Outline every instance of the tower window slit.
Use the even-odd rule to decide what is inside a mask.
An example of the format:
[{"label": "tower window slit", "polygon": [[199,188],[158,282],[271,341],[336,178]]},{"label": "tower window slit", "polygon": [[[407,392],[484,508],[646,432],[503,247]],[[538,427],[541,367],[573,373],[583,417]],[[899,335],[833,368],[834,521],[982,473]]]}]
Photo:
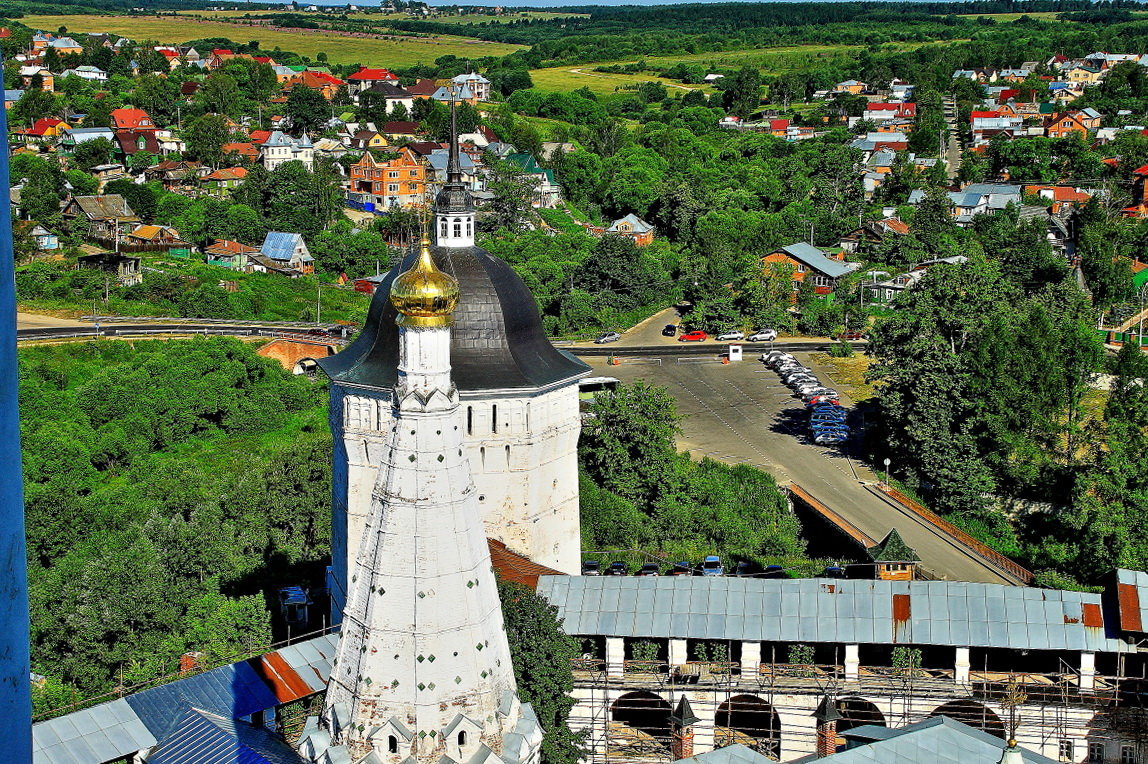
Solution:
[{"label": "tower window slit", "polygon": [[498,421],[497,406],[495,403],[492,407],[492,432],[497,434],[498,430]]},{"label": "tower window slit", "polygon": [[388,752],[394,754],[398,753],[398,742],[396,736],[390,735],[388,738]]},{"label": "tower window slit", "polygon": [[463,731],[459,731],[457,739],[458,739],[458,745],[460,748],[466,746],[467,742],[467,734],[465,730]]},{"label": "tower window slit", "polygon": [[473,406],[467,406],[467,423],[466,427],[468,435],[473,434],[473,423],[474,415]]}]

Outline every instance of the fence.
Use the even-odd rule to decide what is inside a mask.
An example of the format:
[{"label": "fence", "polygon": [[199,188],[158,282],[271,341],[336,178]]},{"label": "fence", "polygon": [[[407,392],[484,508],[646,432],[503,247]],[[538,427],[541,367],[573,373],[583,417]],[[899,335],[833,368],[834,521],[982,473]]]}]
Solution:
[{"label": "fence", "polygon": [[891,486],[881,484],[877,488],[887,496],[919,517],[968,548],[984,559],[1018,579],[1027,585],[1032,583],[1034,576],[1030,571],[979,541],[910,498]]}]

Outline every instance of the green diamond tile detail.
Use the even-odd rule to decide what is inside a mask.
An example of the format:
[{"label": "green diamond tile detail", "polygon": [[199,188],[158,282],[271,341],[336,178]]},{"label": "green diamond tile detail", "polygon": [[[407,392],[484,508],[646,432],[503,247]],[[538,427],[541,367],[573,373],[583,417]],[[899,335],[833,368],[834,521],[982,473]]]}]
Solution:
[{"label": "green diamond tile detail", "polygon": [[441,454],[437,456],[437,461],[441,463],[442,462],[444,461],[445,456]]},{"label": "green diamond tile detail", "polygon": [[420,731],[417,735],[421,738],[425,738],[427,734],[425,731]]},{"label": "green diamond tile detail", "polygon": [[436,685],[432,682],[428,684],[428,689],[430,690],[434,690],[436,687]]},{"label": "green diamond tile detail", "polygon": [[391,686],[393,688],[397,688],[399,685],[399,680],[396,679],[392,681]]},{"label": "green diamond tile detail", "polygon": [[429,734],[433,739],[436,735],[436,730],[434,730],[432,729],[429,733]]},{"label": "green diamond tile detail", "polygon": [[421,691],[422,691],[426,689],[426,687],[424,683],[418,683],[417,688]]},{"label": "green diamond tile detail", "polygon": [[483,679],[487,678],[488,674],[487,670],[483,670],[480,675]]},{"label": "green diamond tile detail", "polygon": [[421,663],[422,662],[425,660],[424,656],[420,655],[418,655],[416,659],[417,661]]},{"label": "green diamond tile detail", "polygon": [[365,680],[365,684],[369,687],[372,683],[372,679],[368,676]]},{"label": "green diamond tile detail", "polygon": [[417,457],[413,454],[412,454],[408,456],[408,460],[411,462],[415,462]]},{"label": "green diamond tile detail", "polygon": [[420,590],[417,594],[418,597],[421,598],[425,598],[425,593],[421,591]]},{"label": "green diamond tile detail", "polygon": [[456,684],[461,684],[461,680],[462,681],[460,676],[456,676],[454,681],[455,681]]},{"label": "green diamond tile detail", "polygon": [[482,644],[481,642],[476,645],[476,649],[480,651],[484,648],[483,642]]},{"label": "green diamond tile detail", "polygon": [[469,588],[473,588],[474,584],[474,582],[470,580],[469,579],[465,585]]},{"label": "green diamond tile detail", "polygon": [[429,655],[431,656],[428,656],[427,660],[432,663],[435,661],[435,656],[433,655]]}]

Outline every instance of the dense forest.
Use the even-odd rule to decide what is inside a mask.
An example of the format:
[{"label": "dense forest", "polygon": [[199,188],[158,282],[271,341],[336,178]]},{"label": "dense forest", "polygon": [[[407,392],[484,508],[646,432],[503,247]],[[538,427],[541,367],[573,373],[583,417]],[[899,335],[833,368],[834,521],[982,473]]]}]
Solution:
[{"label": "dense forest", "polygon": [[42,712],[76,699],[172,673],[185,650],[201,651],[214,663],[266,646],[277,633],[265,593],[280,585],[320,583],[329,552],[330,437],[325,420],[325,391],[310,379],[292,376],[239,340],[214,338],[195,341],[103,342],[22,349],[19,357],[34,670],[48,677],[48,685],[38,689],[37,710]]}]

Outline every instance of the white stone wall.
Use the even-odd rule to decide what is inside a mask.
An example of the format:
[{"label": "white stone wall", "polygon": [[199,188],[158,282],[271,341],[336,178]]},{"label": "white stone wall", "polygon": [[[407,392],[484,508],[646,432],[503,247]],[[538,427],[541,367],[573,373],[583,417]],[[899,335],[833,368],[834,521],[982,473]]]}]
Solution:
[{"label": "white stone wall", "polygon": [[[537,396],[518,398],[462,395],[460,416],[466,427],[463,440],[488,535],[539,563],[572,574],[580,569],[580,530],[578,506],[577,441],[581,430],[576,383]],[[390,391],[350,390],[331,384],[331,426],[336,445],[333,474],[332,580],[331,587],[333,616],[337,622],[345,596],[349,550],[357,550],[391,422]]]}]

